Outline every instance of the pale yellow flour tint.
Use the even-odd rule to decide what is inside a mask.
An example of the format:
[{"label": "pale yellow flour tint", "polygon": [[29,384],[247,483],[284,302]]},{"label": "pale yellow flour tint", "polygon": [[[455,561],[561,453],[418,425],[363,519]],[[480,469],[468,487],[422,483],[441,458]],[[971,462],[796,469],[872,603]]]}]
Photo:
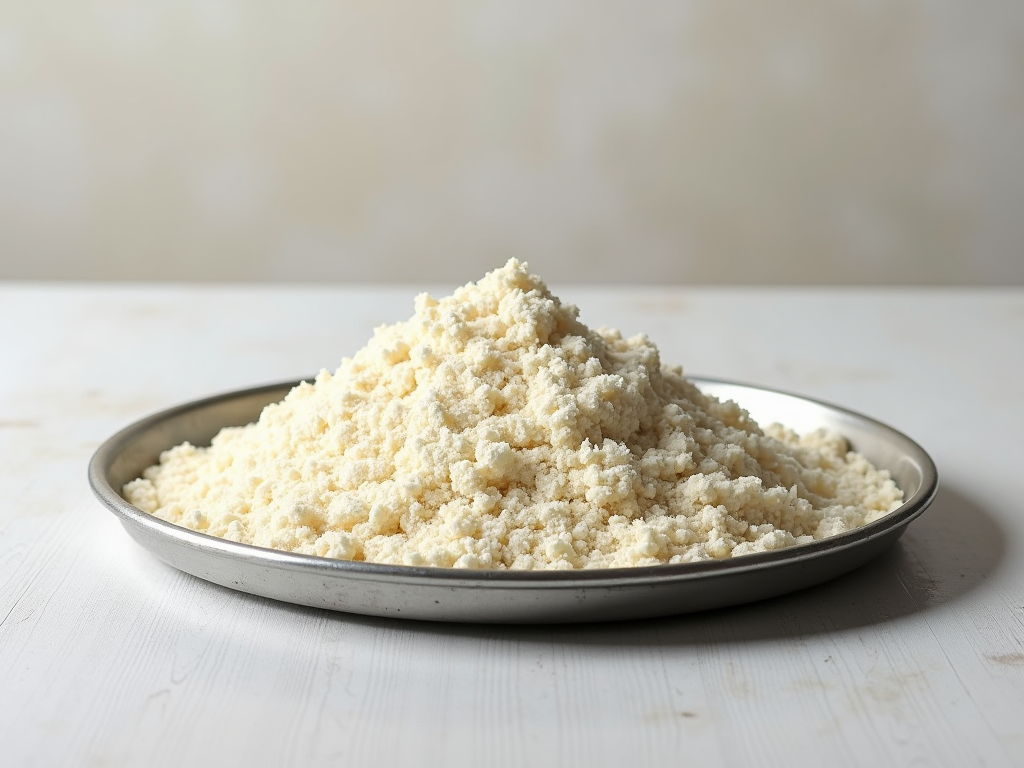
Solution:
[{"label": "pale yellow flour tint", "polygon": [[625,339],[611,329],[591,330],[577,320],[577,308],[561,303],[525,265],[514,260],[439,301],[421,294],[411,320],[378,328],[369,343],[332,373],[325,371],[265,410],[256,424],[223,430],[208,448],[176,446],[123,491],[132,504],[170,522],[234,541],[333,558],[424,566],[527,569],[599,568],[688,562],[781,548],[847,531],[895,510],[903,496],[886,472],[877,470],[836,435],[818,432],[800,437],[777,425],[762,430],[740,406],[705,396],[683,377],[681,368],[662,366],[657,348],[644,336]]}]

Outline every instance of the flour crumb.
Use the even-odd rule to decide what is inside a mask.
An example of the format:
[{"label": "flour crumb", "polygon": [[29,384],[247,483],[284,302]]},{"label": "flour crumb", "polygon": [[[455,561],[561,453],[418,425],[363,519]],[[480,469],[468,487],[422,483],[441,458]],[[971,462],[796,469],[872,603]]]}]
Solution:
[{"label": "flour crumb", "polygon": [[658,349],[643,335],[625,339],[613,328],[590,329],[579,321],[576,307],[561,303],[524,264],[515,260],[439,300],[420,294],[411,320],[377,328],[369,343],[332,373],[325,370],[264,410],[255,424],[223,429],[206,449],[184,443],[161,454],[160,462],[123,488],[128,502],[168,522],[238,542],[335,559],[406,565],[479,569],[568,569],[640,566],[718,559],[794,546],[848,531],[892,512],[903,496],[887,472],[876,469],[837,435],[821,432],[799,436],[778,424],[761,428],[738,404],[704,395],[675,367],[661,365]]}]

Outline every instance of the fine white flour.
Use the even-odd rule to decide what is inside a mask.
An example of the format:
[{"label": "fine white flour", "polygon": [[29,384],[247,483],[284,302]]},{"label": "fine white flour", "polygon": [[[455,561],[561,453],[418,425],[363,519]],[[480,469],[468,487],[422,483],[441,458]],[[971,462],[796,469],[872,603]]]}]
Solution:
[{"label": "fine white flour", "polygon": [[423,566],[513,569],[603,568],[689,562],[777,549],[841,533],[881,517],[901,505],[902,494],[885,471],[876,470],[837,435],[819,432],[799,437],[777,424],[761,429],[740,406],[702,395],[675,367],[662,366],[657,348],[643,335],[624,340],[616,330],[590,330],[523,265],[514,260],[441,300],[419,295],[411,320],[378,328],[369,343],[332,373],[325,371],[264,410],[257,423],[222,430],[209,448],[178,445],[123,489],[128,502],[167,521],[235,541],[332,558]]}]

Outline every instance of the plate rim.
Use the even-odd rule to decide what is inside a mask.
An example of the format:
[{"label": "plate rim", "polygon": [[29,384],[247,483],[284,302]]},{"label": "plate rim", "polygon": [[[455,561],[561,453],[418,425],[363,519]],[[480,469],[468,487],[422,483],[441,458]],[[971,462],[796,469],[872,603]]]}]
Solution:
[{"label": "plate rim", "polygon": [[313,381],[312,377],[235,389],[180,403],[135,420],[110,436],[95,451],[88,464],[88,481],[96,498],[126,526],[146,530],[188,547],[270,567],[356,579],[369,582],[410,582],[433,586],[523,589],[568,589],[631,586],[698,579],[721,574],[735,575],[824,558],[836,550],[849,549],[892,534],[920,516],[935,499],[939,483],[937,468],[929,455],[916,441],[882,421],[830,402],[784,390],[715,377],[690,375],[686,376],[694,385],[722,385],[787,397],[824,408],[870,426],[895,439],[917,464],[922,474],[921,486],[899,508],[864,526],[814,542],[718,560],[659,565],[553,570],[464,569],[384,564],[361,561],[345,561],[251,545],[212,536],[155,517],[128,503],[107,479],[110,468],[125,446],[154,426],[187,412],[226,401],[278,391],[286,393],[300,383]]}]

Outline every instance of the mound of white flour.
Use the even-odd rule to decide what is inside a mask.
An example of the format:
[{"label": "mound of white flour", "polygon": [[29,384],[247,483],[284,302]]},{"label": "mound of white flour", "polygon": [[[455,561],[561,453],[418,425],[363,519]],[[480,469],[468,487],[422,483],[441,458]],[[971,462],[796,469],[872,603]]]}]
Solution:
[{"label": "mound of white flour", "polygon": [[886,473],[875,469],[836,435],[819,433],[799,437],[777,425],[762,430],[739,405],[704,396],[674,367],[662,367],[656,347],[643,335],[624,340],[616,330],[590,330],[523,265],[514,261],[439,301],[421,294],[411,320],[378,328],[368,344],[332,374],[326,371],[264,410],[257,423],[223,430],[206,449],[184,444],[170,450],[123,491],[132,504],[172,523],[240,542],[333,558],[422,566],[527,569],[601,568],[687,562],[775,549],[830,536],[874,520],[899,506],[903,495]]}]

